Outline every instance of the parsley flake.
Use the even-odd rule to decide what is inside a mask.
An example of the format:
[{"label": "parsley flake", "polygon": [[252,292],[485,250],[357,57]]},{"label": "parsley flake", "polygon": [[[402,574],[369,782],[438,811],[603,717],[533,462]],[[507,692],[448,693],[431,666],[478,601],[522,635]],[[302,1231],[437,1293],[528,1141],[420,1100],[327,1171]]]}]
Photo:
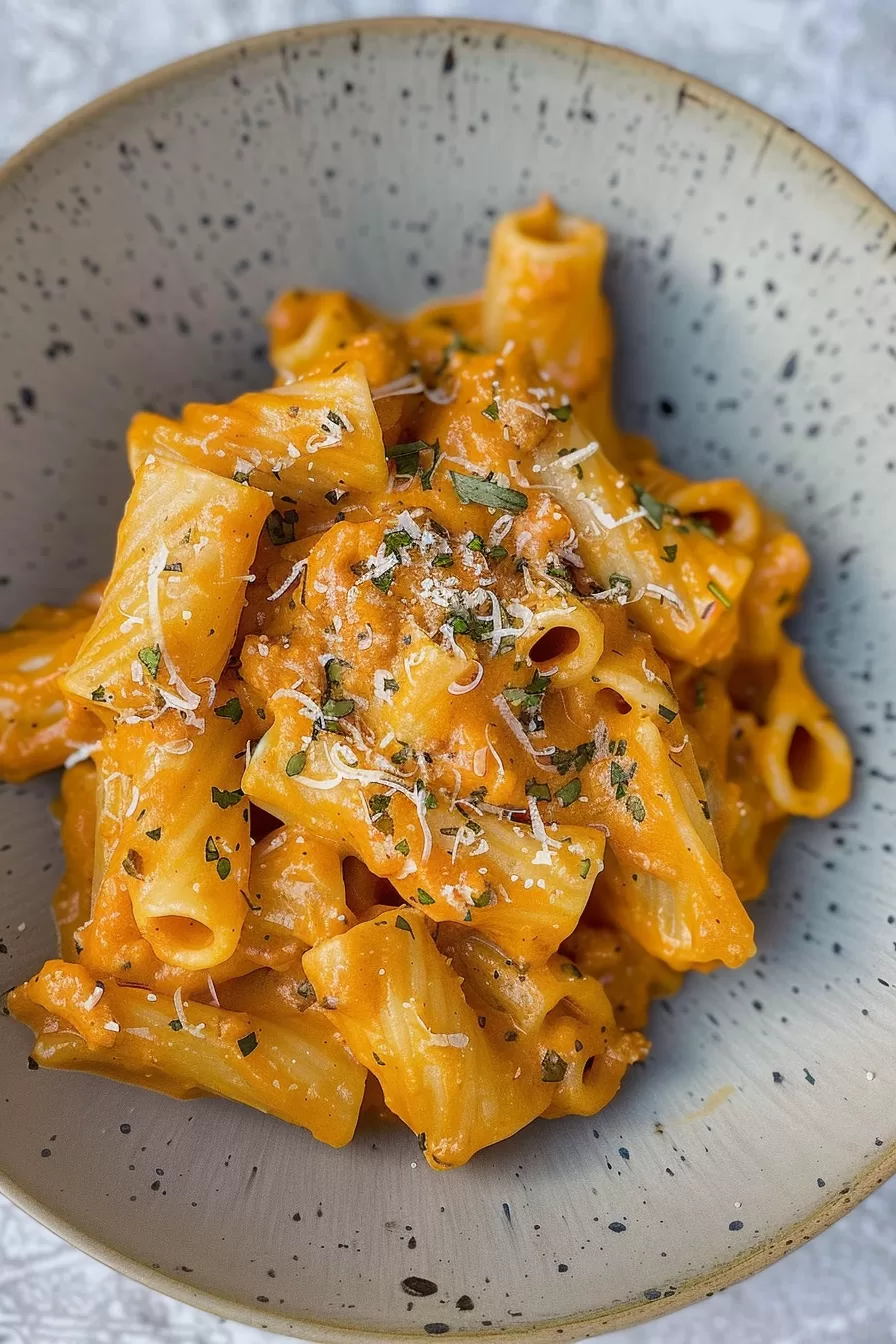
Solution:
[{"label": "parsley flake", "polygon": [[632,795],[626,798],[626,809],[637,823],[642,823],[646,818],[646,809],[643,802],[639,796]]},{"label": "parsley flake", "polygon": [[257,1034],[253,1031],[243,1037],[238,1039],[237,1044],[243,1057],[250,1055],[258,1046]]},{"label": "parsley flake", "polygon": [[477,476],[471,476],[454,471],[449,472],[456,494],[462,503],[482,505],[486,507],[511,513],[520,513],[528,507],[528,498],[522,492],[503,486],[492,480]]},{"label": "parsley flake", "polygon": [[212,801],[224,810],[238,804],[244,796],[243,791],[238,788],[234,790],[222,790],[212,785],[211,793]]},{"label": "parsley flake", "polygon": [[573,804],[579,797],[581,793],[581,779],[575,778],[571,780],[560,789],[555,792],[555,799],[560,802],[562,806],[567,807]]},{"label": "parsley flake", "polygon": [[242,706],[237,696],[233,696],[224,704],[215,708],[214,712],[215,716],[229,720],[235,724],[239,723],[243,714]]},{"label": "parsley flake", "polygon": [[667,506],[658,500],[649,492],[638,484],[633,484],[633,489],[639,506],[644,510],[647,520],[654,529],[659,530],[662,526],[664,516]]},{"label": "parsley flake", "polygon": [[731,599],[727,594],[715,581],[712,580],[707,583],[707,589],[711,595],[719,601],[726,609],[731,609],[733,604]]},{"label": "parsley flake", "polygon": [[148,671],[153,679],[156,679],[158,673],[161,660],[161,647],[157,644],[152,647],[147,647],[140,650],[138,654],[138,659]]},{"label": "parsley flake", "polygon": [[303,750],[297,752],[290,756],[285,766],[285,772],[287,776],[292,777],[300,775],[305,768],[307,756],[307,752]]}]

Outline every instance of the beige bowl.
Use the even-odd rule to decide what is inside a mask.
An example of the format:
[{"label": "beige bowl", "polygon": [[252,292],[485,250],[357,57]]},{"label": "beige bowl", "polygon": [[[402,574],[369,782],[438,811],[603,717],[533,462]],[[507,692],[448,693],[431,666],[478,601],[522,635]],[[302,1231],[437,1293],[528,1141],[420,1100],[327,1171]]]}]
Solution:
[{"label": "beige bowl", "polygon": [[[793,825],[758,913],[759,957],[741,971],[698,977],[654,1014],[654,1054],[596,1119],[542,1123],[448,1175],[428,1170],[410,1134],[368,1132],[338,1153],[277,1121],[221,1101],[180,1103],[95,1079],[28,1070],[28,1033],[0,1019],[0,1187],[49,1226],[111,1265],[204,1308],[291,1334],[335,1341],[436,1335],[571,1340],[686,1303],[767,1263],[837,1217],[896,1167],[896,885],[893,862],[894,728],[896,237],[893,214],[841,168],[780,124],[711,87],[627,53],[528,29],[418,19],[349,24],[267,36],[174,65],[103,99],[43,136],[0,173],[0,373],[3,426],[0,563],[6,617],[37,599],[66,599],[107,567],[127,477],[121,436],[134,408],[227,397],[266,378],[259,319],[273,294],[286,285],[344,286],[383,306],[399,306],[477,285],[493,216],[547,189],[569,209],[603,219],[613,236],[608,277],[621,340],[619,412],[689,473],[741,475],[791,517],[812,545],[816,573],[798,626],[813,674],[861,754],[855,801],[831,822]],[[0,794],[2,988],[31,975],[54,946],[48,901],[59,863],[47,781]]]}]

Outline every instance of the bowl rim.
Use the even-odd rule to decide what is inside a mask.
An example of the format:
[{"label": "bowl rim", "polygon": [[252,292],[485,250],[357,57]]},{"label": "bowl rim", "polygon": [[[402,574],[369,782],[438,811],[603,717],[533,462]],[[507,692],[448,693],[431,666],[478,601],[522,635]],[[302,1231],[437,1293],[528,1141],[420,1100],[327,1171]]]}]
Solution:
[{"label": "bowl rim", "polygon": [[[535,47],[565,46],[582,54],[599,53],[604,60],[652,75],[659,83],[677,85],[679,106],[695,102],[703,111],[730,112],[764,130],[762,154],[779,132],[791,137],[807,156],[835,175],[829,186],[853,198],[865,213],[875,208],[896,234],[896,211],[838,160],[785,123],[738,96],[660,60],[576,34],[512,22],[463,16],[404,15],[349,19],[291,27],[238,38],[164,64],[110,89],[57,121],[0,164],[0,191],[13,187],[33,170],[34,162],[72,133],[79,131],[121,103],[242,57],[293,42],[346,33],[408,31],[480,34],[488,38],[507,33]],[[653,1301],[634,1299],[603,1311],[552,1320],[529,1328],[465,1331],[462,1338],[475,1344],[500,1338],[503,1344],[547,1344],[561,1333],[574,1340],[607,1333],[663,1316],[734,1285],[775,1262],[826,1229],[896,1173],[896,1146],[894,1142],[811,1212],[750,1249],[682,1283],[673,1297]],[[190,1285],[123,1253],[87,1233],[22,1188],[0,1166],[0,1193],[41,1225],[102,1264],[147,1287],[202,1310],[283,1336],[284,1326],[294,1338],[296,1327],[323,1344],[385,1344],[420,1338],[415,1334],[338,1326],[312,1317],[290,1317]]]}]

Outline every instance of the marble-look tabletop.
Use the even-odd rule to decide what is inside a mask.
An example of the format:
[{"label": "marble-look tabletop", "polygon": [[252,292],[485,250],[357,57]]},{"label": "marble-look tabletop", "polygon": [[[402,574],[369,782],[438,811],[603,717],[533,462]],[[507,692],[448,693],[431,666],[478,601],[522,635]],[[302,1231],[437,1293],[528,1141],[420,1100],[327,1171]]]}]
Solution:
[{"label": "marble-look tabletop", "polygon": [[[399,12],[497,17],[575,31],[654,56],[713,81],[770,111],[833,153],[889,201],[896,204],[896,0],[518,0],[419,0],[165,0],[0,0],[0,160],[72,109],[110,87],[170,60],[246,34],[302,23]],[[618,1344],[712,1344],[736,1337],[739,1344],[892,1344],[896,1339],[896,1180],[811,1243],[749,1281],[670,1317],[616,1334]],[[0,1198],[0,1344],[259,1344],[271,1335],[221,1320],[153,1292],[90,1260]]]}]

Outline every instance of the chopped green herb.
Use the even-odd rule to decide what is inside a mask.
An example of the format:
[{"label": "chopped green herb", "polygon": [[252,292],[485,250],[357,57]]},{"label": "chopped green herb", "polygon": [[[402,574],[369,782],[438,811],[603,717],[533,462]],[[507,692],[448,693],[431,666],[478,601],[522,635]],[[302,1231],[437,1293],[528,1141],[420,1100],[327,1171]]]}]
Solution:
[{"label": "chopped green herb", "polygon": [[183,566],[181,562],[172,562],[166,564],[163,568],[163,572],[175,572],[179,573],[183,572]]},{"label": "chopped green herb", "polygon": [[546,573],[555,578],[560,580],[568,585],[569,583],[569,576],[566,568],[559,564],[550,564],[546,566]]},{"label": "chopped green herb", "polygon": [[583,975],[580,969],[574,963],[565,963],[561,965],[561,969],[567,978],[575,980],[582,979]]},{"label": "chopped green herb", "polygon": [[705,798],[700,800],[700,805],[706,819],[711,821],[711,814],[708,802]]},{"label": "chopped green herb", "polygon": [[226,703],[218,707],[214,710],[214,714],[218,717],[231,720],[234,724],[240,723],[243,713],[242,707],[238,698],[235,696],[229,699]]},{"label": "chopped green herb", "polygon": [[385,836],[391,837],[394,833],[394,821],[392,817],[389,813],[382,813],[372,819],[372,823],[375,828]]},{"label": "chopped green herb", "polygon": [[211,790],[212,801],[216,804],[223,810],[236,805],[241,801],[244,796],[243,792],[240,788],[233,790],[221,790],[214,786]]},{"label": "chopped green herb", "polygon": [[436,555],[432,560],[432,564],[438,567],[451,567],[454,563],[454,558],[450,552],[444,552]]},{"label": "chopped green herb", "polygon": [[499,417],[499,409],[496,400],[492,400],[490,404],[481,411],[482,415],[492,421],[497,421]]},{"label": "chopped green herb", "polygon": [[641,486],[633,484],[633,488],[638,504],[644,511],[647,519],[653,528],[659,530],[662,526],[665,511],[667,507]]},{"label": "chopped green herb", "polygon": [[100,685],[91,692],[91,700],[97,702],[106,702],[107,698],[104,686]]},{"label": "chopped green herb", "polygon": [[643,802],[639,796],[632,795],[626,798],[626,809],[637,823],[642,823],[646,818],[646,809]]},{"label": "chopped green herb", "polygon": [[619,765],[618,761],[614,759],[610,764],[610,781],[612,786],[627,785],[629,780],[629,772]]},{"label": "chopped green herb", "polygon": [[330,721],[336,721],[353,713],[355,709],[355,700],[347,698],[334,700],[330,698],[323,703],[321,711],[325,720]]},{"label": "chopped green herb", "polygon": [[732,602],[729,596],[725,592],[715,581],[712,580],[707,583],[707,588],[710,594],[720,602],[725,608],[730,609],[732,606]]},{"label": "chopped green herb", "polygon": [[418,472],[420,461],[420,451],[430,446],[423,441],[415,441],[393,445],[385,449],[385,455],[395,461],[396,474],[400,477],[412,478]]},{"label": "chopped green herb", "polygon": [[673,722],[677,716],[677,711],[663,705],[660,705],[658,709],[659,714],[668,722]]},{"label": "chopped green herb", "polygon": [[225,880],[230,876],[232,867],[230,858],[223,856],[217,861],[216,870],[218,875],[221,880]]},{"label": "chopped green herb", "polygon": [[172,1031],[177,1032],[183,1029],[182,1023],[178,1019],[174,1019],[169,1022],[169,1027]]},{"label": "chopped green herb", "polygon": [[298,520],[298,513],[292,509],[282,513],[275,508],[267,517],[265,526],[267,534],[272,544],[276,546],[281,546],[295,541],[295,525]]},{"label": "chopped green herb", "polygon": [[565,422],[569,420],[573,409],[570,404],[553,407],[548,407],[547,409],[550,415],[554,417],[557,421]]},{"label": "chopped green herb", "polygon": [[491,508],[512,513],[522,512],[528,505],[528,499],[525,494],[482,477],[466,475],[452,470],[450,475],[456,494],[462,503],[482,505]]},{"label": "chopped green herb", "polygon": [[144,833],[145,835],[153,841],[158,841],[161,837],[162,829],[161,827],[157,827]]},{"label": "chopped green herb", "polygon": [[596,753],[596,745],[593,739],[590,739],[571,749],[556,748],[551,757],[551,763],[560,775],[566,774],[571,769],[579,771],[592,761]]},{"label": "chopped green herb", "polygon": [[564,1079],[568,1066],[566,1061],[553,1049],[547,1049],[542,1057],[541,1066],[541,1081],[548,1083],[559,1083]]},{"label": "chopped green herb", "polygon": [[257,1034],[253,1031],[247,1035],[237,1040],[237,1044],[243,1057],[250,1055],[258,1046]]},{"label": "chopped green herb", "polygon": [[367,800],[369,810],[372,816],[377,816],[389,809],[392,799],[391,795],[378,794],[372,796]]},{"label": "chopped green herb", "polygon": [[215,842],[213,837],[209,836],[206,841],[205,846],[205,858],[206,862],[216,862],[220,857],[220,853]]},{"label": "chopped green herb", "polygon": [[482,537],[477,534],[473,534],[468,542],[466,543],[467,549],[476,552],[485,552],[485,543]]},{"label": "chopped green herb", "polygon": [[378,589],[383,592],[388,592],[391,586],[397,566],[393,566],[381,573],[371,577],[371,583]]},{"label": "chopped green herb", "polygon": [[591,859],[586,858],[581,861],[579,871],[579,875],[582,880],[587,879],[591,868]]},{"label": "chopped green herb", "polygon": [[400,748],[391,755],[390,759],[393,764],[400,765],[407,763],[413,753],[409,744],[405,742],[401,742]]},{"label": "chopped green herb", "polygon": [[347,665],[336,656],[329,658],[325,666],[325,674],[327,682],[329,686],[336,686],[341,685],[343,668]]},{"label": "chopped green herb", "polygon": [[550,801],[551,795],[551,791],[548,785],[533,778],[527,781],[525,788],[526,795],[542,801]]},{"label": "chopped green herb", "polygon": [[622,590],[626,597],[630,595],[632,588],[632,580],[627,576],[620,573],[612,573],[609,577],[609,584],[610,590],[617,589]]},{"label": "chopped green herb", "polygon": [[249,480],[250,473],[244,472],[236,469],[233,474],[233,480],[238,483],[247,484]]},{"label": "chopped green herb", "polygon": [[514,705],[521,705],[526,709],[537,708],[544,694],[550,686],[551,677],[540,673],[535,673],[526,687],[508,686],[504,688],[502,694],[508,703]]},{"label": "chopped green herb", "polygon": [[386,554],[397,554],[403,549],[412,545],[412,539],[409,533],[403,529],[396,529],[385,534],[383,540]]},{"label": "chopped green herb", "polygon": [[407,932],[411,934],[412,938],[414,937],[413,929],[406,919],[401,915],[397,915],[395,922],[395,927]]},{"label": "chopped green herb", "polygon": [[428,469],[421,471],[420,475],[421,489],[427,491],[432,489],[432,478],[441,454],[440,444],[438,438],[432,443],[432,460]]},{"label": "chopped green herb", "polygon": [[418,887],[417,891],[417,895],[420,905],[431,905],[435,903],[434,898],[422,888]]},{"label": "chopped green herb", "polygon": [[562,806],[567,807],[573,804],[579,797],[581,793],[581,781],[577,777],[571,780],[560,789],[555,792],[555,799],[560,802]]},{"label": "chopped green herb", "polygon": [[408,842],[404,837],[400,840],[394,843],[394,847],[396,851],[406,857],[409,855],[409,846]]},{"label": "chopped green herb", "polygon": [[507,548],[502,545],[489,546],[487,553],[488,557],[493,560],[500,560],[506,558],[508,554]]},{"label": "chopped green herb", "polygon": [[285,770],[286,776],[293,777],[300,775],[304,770],[306,763],[307,755],[306,751],[302,750],[292,754],[286,763]]},{"label": "chopped green herb", "polygon": [[677,544],[669,544],[663,546],[662,557],[666,562],[671,563],[676,559],[678,547]]},{"label": "chopped green herb", "polygon": [[490,889],[486,888],[483,892],[472,898],[472,904],[478,908],[485,908],[495,903],[494,893]]},{"label": "chopped green herb", "polygon": [[152,647],[147,647],[140,650],[138,654],[138,659],[149,672],[151,676],[155,679],[157,676],[161,660],[161,653],[160,646],[157,644]]}]

